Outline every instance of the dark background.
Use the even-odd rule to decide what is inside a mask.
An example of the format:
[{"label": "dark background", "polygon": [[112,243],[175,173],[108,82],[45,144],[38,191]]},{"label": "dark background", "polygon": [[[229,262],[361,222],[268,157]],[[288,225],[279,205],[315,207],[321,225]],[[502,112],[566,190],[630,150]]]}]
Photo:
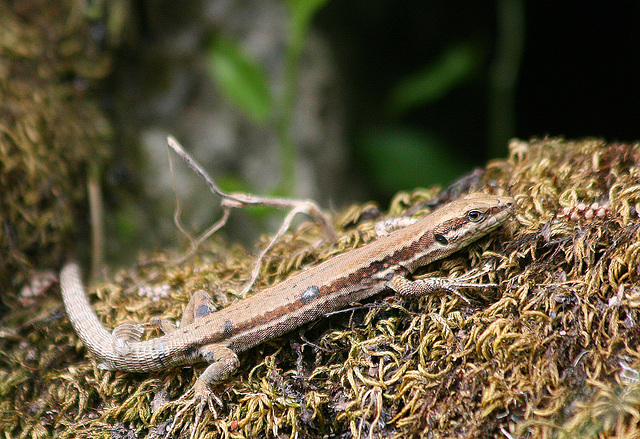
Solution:
[{"label": "dark background", "polygon": [[[354,156],[356,160],[367,153],[358,144],[358,132],[391,122],[383,109],[389,90],[403,78],[434,60],[451,44],[462,41],[472,43],[479,54],[479,66],[461,83],[439,99],[412,110],[391,123],[432,133],[444,147],[461,159],[479,165],[490,157],[504,157],[507,152],[507,139],[514,136],[527,140],[533,136],[564,136],[568,138],[601,137],[609,141],[634,141],[640,138],[639,110],[640,84],[638,78],[640,50],[640,3],[631,1],[615,2],[544,1],[518,2],[332,1],[318,14],[317,23],[329,36],[345,74]],[[501,40],[499,8],[506,6],[522,6],[524,26],[517,26],[523,37],[522,51],[511,55],[520,59],[513,92],[507,99],[512,103],[514,112],[511,122],[498,136],[492,136],[490,130],[491,70]],[[365,167],[370,179],[377,172],[374,165]],[[383,184],[380,192],[388,194]]]},{"label": "dark background", "polygon": [[[117,47],[114,69],[104,102],[116,124],[115,159],[107,174],[107,208],[119,213],[109,236],[130,236],[137,243],[164,229],[167,241],[175,236],[173,217],[176,196],[182,203],[185,221],[198,231],[215,221],[218,201],[189,169],[184,174],[196,182],[177,195],[170,186],[165,147],[167,134],[175,135],[225,189],[258,194],[314,198],[324,207],[339,209],[350,203],[372,199],[384,208],[396,192],[421,187],[445,187],[490,160],[507,158],[509,140],[549,136],[576,139],[595,137],[610,142],[634,142],[640,139],[639,111],[640,3],[633,1],[606,2],[498,0],[491,2],[412,0],[246,0],[242,1],[194,0],[180,5],[168,0],[134,0],[126,23],[127,35]],[[293,6],[318,3],[311,20],[310,33],[301,41],[305,49],[320,41],[326,63],[297,71],[314,79],[325,65],[328,79],[306,95],[295,95],[293,100],[312,102],[318,112],[305,120],[319,123],[309,130],[328,134],[332,111],[340,114],[335,143],[320,135],[318,141],[290,141],[291,151],[308,164],[306,175],[297,175],[290,159],[288,170],[274,139],[278,123],[254,121],[248,109],[239,105],[210,70],[212,56],[220,40],[237,46],[235,92],[254,91],[275,78],[286,56],[287,32]],[[265,45],[271,44],[270,58],[248,60],[258,67],[245,69],[242,59],[248,34],[265,27],[283,29],[274,43],[266,31]],[[278,186],[252,181],[248,168],[289,182]],[[134,156],[145,136],[156,139],[146,150],[158,155],[152,159]],[[233,123],[219,129],[208,117],[217,111],[227,112]],[[260,217],[239,223],[237,236],[250,236],[248,222],[259,222],[258,230],[270,229]],[[231,147],[221,151],[217,134],[228,131],[236,136]],[[310,185],[312,196],[278,188],[298,188]],[[287,113],[280,101],[269,111]],[[192,35],[191,44],[183,44],[183,35]]]}]

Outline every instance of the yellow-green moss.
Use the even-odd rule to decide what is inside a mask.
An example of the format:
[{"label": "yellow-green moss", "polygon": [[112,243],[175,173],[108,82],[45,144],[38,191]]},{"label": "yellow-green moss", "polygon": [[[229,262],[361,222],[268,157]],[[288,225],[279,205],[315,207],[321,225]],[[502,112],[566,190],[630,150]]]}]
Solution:
[{"label": "yellow-green moss", "polygon": [[[514,221],[464,250],[427,268],[445,277],[492,263],[496,269],[482,280],[501,284],[496,290],[464,290],[470,304],[451,294],[434,295],[415,301],[381,297],[320,320],[241,354],[241,367],[232,378],[214,388],[224,405],[216,408],[217,420],[205,410],[197,437],[332,437],[344,434],[362,437],[574,437],[634,437],[640,434],[638,419],[639,316],[640,236],[638,213],[640,198],[640,150],[638,145],[608,145],[596,140],[574,141],[544,139],[512,142],[510,158],[490,163],[479,179],[470,179],[442,196],[442,203],[464,185],[512,194],[519,204]],[[0,377],[0,429],[15,437],[120,437],[132,432],[135,437],[165,437],[163,431],[185,403],[177,399],[190,388],[205,365],[145,374],[99,371],[61,314],[60,298],[55,295],[31,318],[3,338]],[[191,262],[176,266],[163,262],[169,255],[158,255],[90,290],[98,313],[109,328],[128,320],[146,322],[154,316],[178,319],[191,291],[205,287],[221,307],[233,301],[250,273],[254,259],[241,249],[214,243]],[[269,255],[255,290],[290,275],[302,266],[308,266],[373,239],[372,222],[357,220],[365,207],[349,209],[336,218],[336,225],[347,225],[337,246],[324,242],[320,231],[309,223],[285,237]],[[397,195],[391,212],[429,210],[436,190]],[[564,210],[582,203],[603,206],[602,217],[569,217]],[[143,287],[148,290],[171,288],[171,297],[153,301],[136,293]],[[188,437],[195,412],[192,407],[180,421],[179,437]],[[153,413],[154,401],[171,401]]]},{"label": "yellow-green moss", "polygon": [[91,27],[100,27],[103,23],[88,16],[87,2],[79,0],[58,1],[52,0],[0,2],[0,194],[0,287],[23,284],[29,271],[35,267],[58,266],[69,249],[69,239],[76,230],[79,203],[84,202],[88,166],[100,167],[106,156],[106,145],[111,135],[110,126],[98,105],[94,91],[97,80],[104,78],[110,71],[110,57],[104,46],[106,42],[92,37]]}]

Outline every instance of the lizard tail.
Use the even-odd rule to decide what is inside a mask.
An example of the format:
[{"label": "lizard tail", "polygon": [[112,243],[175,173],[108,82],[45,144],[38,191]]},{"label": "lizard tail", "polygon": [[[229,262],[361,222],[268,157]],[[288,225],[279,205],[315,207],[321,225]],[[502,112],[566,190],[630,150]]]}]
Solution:
[{"label": "lizard tail", "polygon": [[104,351],[114,346],[115,337],[102,324],[90,304],[81,279],[81,273],[78,264],[74,262],[70,262],[65,265],[60,274],[60,283],[66,311],[70,321],[76,332],[85,345],[101,362],[98,367],[104,369],[111,369],[109,358],[114,354]]}]

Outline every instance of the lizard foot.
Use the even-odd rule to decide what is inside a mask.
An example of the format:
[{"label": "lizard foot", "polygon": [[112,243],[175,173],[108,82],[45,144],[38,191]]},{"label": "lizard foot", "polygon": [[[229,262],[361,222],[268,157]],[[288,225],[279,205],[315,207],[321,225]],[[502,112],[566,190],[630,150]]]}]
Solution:
[{"label": "lizard foot", "polygon": [[[184,401],[186,403],[176,414],[174,420],[168,430],[168,432],[172,432],[176,429],[188,424],[187,413],[195,408],[195,417],[191,426],[191,430],[190,439],[195,439],[205,408],[208,408],[214,419],[217,419],[217,412],[215,408],[216,404],[221,407],[223,406],[222,402],[213,392],[207,383],[200,379],[198,379],[193,387],[174,403],[179,404]],[[189,396],[193,393],[192,397]]]},{"label": "lizard foot", "polygon": [[494,288],[499,285],[493,283],[483,284],[470,283],[470,281],[478,278],[490,271],[489,267],[481,270],[472,270],[462,275],[452,278],[423,278],[414,280],[410,280],[399,274],[393,277],[389,283],[389,287],[400,295],[410,297],[420,297],[425,295],[442,291],[454,294],[467,303],[470,303],[468,299],[459,293],[458,288]]}]

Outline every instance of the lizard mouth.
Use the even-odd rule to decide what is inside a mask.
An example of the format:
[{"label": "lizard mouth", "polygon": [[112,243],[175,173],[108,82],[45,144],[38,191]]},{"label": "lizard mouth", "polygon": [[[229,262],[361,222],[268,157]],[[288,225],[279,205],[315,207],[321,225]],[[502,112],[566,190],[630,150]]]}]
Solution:
[{"label": "lizard mouth", "polygon": [[515,200],[510,197],[501,197],[498,201],[497,205],[490,209],[493,211],[488,220],[484,229],[487,233],[495,229],[499,226],[510,216],[514,213],[515,209]]}]

